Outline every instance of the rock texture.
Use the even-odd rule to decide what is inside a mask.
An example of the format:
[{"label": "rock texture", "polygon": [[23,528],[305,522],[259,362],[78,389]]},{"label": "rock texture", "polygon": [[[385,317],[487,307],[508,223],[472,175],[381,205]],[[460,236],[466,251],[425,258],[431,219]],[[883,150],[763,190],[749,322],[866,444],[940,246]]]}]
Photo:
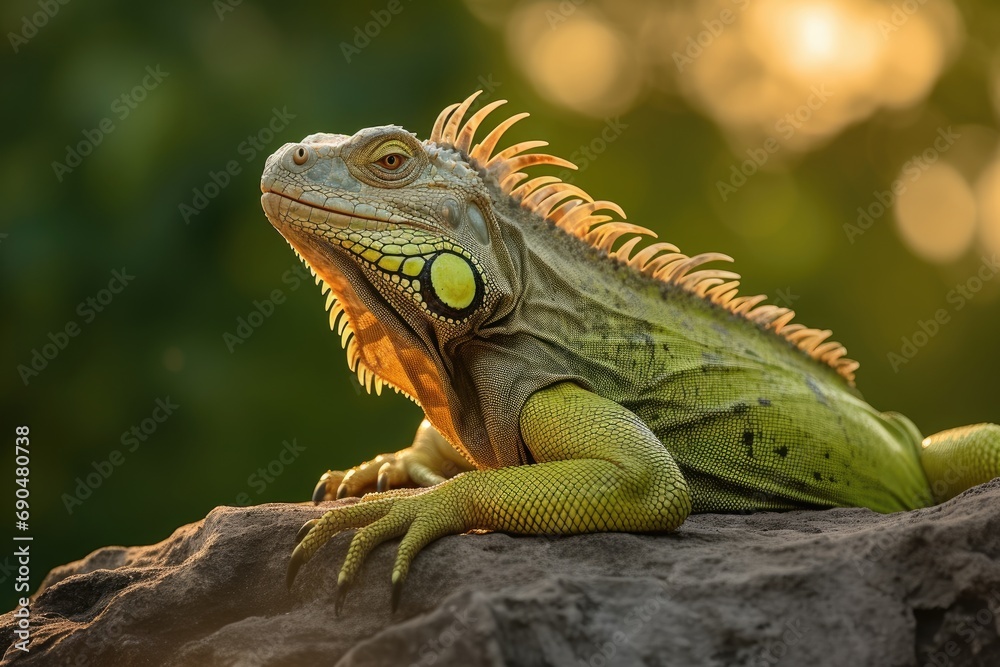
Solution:
[{"label": "rock texture", "polygon": [[[935,508],[884,516],[863,509],[693,516],[672,535],[601,534],[553,538],[486,534],[451,536],[429,546],[417,558],[396,613],[390,613],[389,582],[394,543],[376,549],[339,617],[334,614],[335,580],[348,537],[338,537],[303,568],[291,592],[284,589],[285,568],[297,528],[320,511],[306,504],[214,509],[203,521],[183,527],[162,543],[144,547],[108,547],[50,573],[32,605],[34,631],[30,654],[8,649],[4,665],[198,665],[252,667],[260,665],[669,665],[1000,666],[1000,479]],[[12,636],[14,620],[10,612],[0,619],[5,637]]]}]

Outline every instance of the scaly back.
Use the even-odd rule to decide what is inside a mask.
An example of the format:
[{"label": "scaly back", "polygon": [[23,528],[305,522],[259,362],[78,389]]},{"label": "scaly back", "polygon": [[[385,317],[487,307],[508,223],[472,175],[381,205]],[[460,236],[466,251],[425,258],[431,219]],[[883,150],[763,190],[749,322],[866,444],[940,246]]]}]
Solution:
[{"label": "scaly back", "polygon": [[[596,201],[582,189],[550,175],[531,178],[521,170],[532,166],[551,165],[577,169],[573,163],[548,154],[526,152],[547,145],[545,141],[524,141],[494,153],[500,139],[509,128],[530,114],[519,113],[501,122],[480,142],[473,145],[474,134],[487,116],[507,100],[497,100],[482,107],[463,124],[466,114],[481,91],[477,91],[462,102],[449,105],[438,116],[429,139],[432,143],[457,150],[468,157],[470,164],[495,178],[502,192],[512,197],[525,209],[542,217],[557,227],[603,252],[608,261],[619,262],[646,276],[681,288],[755,324],[787,340],[804,353],[836,370],[852,387],[859,363],[846,357],[847,349],[839,343],[827,340],[833,332],[810,328],[791,322],[795,314],[791,309],[763,303],[766,295],[738,296],[740,274],[725,270],[700,267],[713,261],[734,261],[726,254],[711,252],[688,257],[671,243],[659,242],[640,246],[644,236],[656,237],[655,233],[646,228],[615,219],[608,211],[625,220],[625,212],[613,201]],[[625,240],[615,251],[613,245],[624,236]]]}]

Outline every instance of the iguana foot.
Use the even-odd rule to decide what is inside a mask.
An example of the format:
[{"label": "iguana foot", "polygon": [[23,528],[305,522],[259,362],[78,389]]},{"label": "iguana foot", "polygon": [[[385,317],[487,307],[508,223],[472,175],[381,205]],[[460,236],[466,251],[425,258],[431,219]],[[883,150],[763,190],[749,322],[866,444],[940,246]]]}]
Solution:
[{"label": "iguana foot", "polygon": [[412,445],[393,454],[383,454],[346,471],[328,471],[322,475],[313,492],[312,498],[314,502],[351,497],[359,497],[370,492],[382,492],[398,488],[434,486],[464,471],[473,469],[472,465],[447,442],[425,419],[418,428]]},{"label": "iguana foot", "polygon": [[291,586],[300,567],[311,559],[318,549],[338,533],[346,529],[360,528],[353,537],[338,577],[337,612],[341,609],[348,589],[369,553],[382,542],[402,536],[392,574],[393,596],[393,610],[398,602],[399,592],[414,557],[424,546],[442,536],[467,531],[466,513],[462,511],[463,493],[449,483],[430,489],[399,489],[388,492],[367,494],[357,504],[331,509],[318,519],[309,520],[299,531],[297,544],[290,560],[287,575],[287,586]]}]

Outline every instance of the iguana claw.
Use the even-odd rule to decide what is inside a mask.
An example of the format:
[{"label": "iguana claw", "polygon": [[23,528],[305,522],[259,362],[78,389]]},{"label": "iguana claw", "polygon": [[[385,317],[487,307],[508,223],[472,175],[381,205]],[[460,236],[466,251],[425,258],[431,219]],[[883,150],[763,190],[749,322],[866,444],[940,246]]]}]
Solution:
[{"label": "iguana claw", "polygon": [[295,548],[289,561],[286,576],[286,587],[290,590],[293,584],[299,569],[308,559],[301,547],[301,543]]},{"label": "iguana claw", "polygon": [[300,548],[302,541],[319,521],[319,518],[307,520],[299,530],[295,538],[296,545],[289,563],[286,575],[286,586],[290,590],[299,569],[308,559],[304,550]]},{"label": "iguana claw", "polygon": [[391,608],[392,613],[397,610],[402,589],[403,577],[399,576],[399,572],[394,572],[392,576]]},{"label": "iguana claw", "polygon": [[312,499],[315,505],[326,499],[327,487],[327,481],[331,472],[328,472],[323,474],[316,485],[312,494]]},{"label": "iguana claw", "polygon": [[336,595],[334,611],[336,616],[340,616],[350,585],[349,581],[342,583],[338,583],[338,586]]},{"label": "iguana claw", "polygon": [[296,536],[295,541],[296,545],[300,543],[312,528],[320,519],[311,519],[303,524],[303,525],[299,530]]}]

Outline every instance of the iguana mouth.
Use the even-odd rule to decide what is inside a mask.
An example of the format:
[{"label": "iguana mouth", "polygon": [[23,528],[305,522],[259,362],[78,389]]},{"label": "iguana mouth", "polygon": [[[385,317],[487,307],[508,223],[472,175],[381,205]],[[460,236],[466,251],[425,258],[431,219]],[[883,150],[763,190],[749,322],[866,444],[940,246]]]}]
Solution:
[{"label": "iguana mouth", "polygon": [[[345,229],[354,226],[366,231],[383,231],[404,223],[410,223],[407,219],[395,215],[383,216],[358,213],[356,209],[349,212],[327,204],[328,198],[322,202],[309,200],[309,192],[298,198],[271,190],[267,190],[262,194],[261,201],[264,209],[273,224],[277,222],[293,226],[304,226],[303,223],[309,223],[309,226],[324,224],[334,229]],[[344,200],[345,207],[351,203]]]}]

